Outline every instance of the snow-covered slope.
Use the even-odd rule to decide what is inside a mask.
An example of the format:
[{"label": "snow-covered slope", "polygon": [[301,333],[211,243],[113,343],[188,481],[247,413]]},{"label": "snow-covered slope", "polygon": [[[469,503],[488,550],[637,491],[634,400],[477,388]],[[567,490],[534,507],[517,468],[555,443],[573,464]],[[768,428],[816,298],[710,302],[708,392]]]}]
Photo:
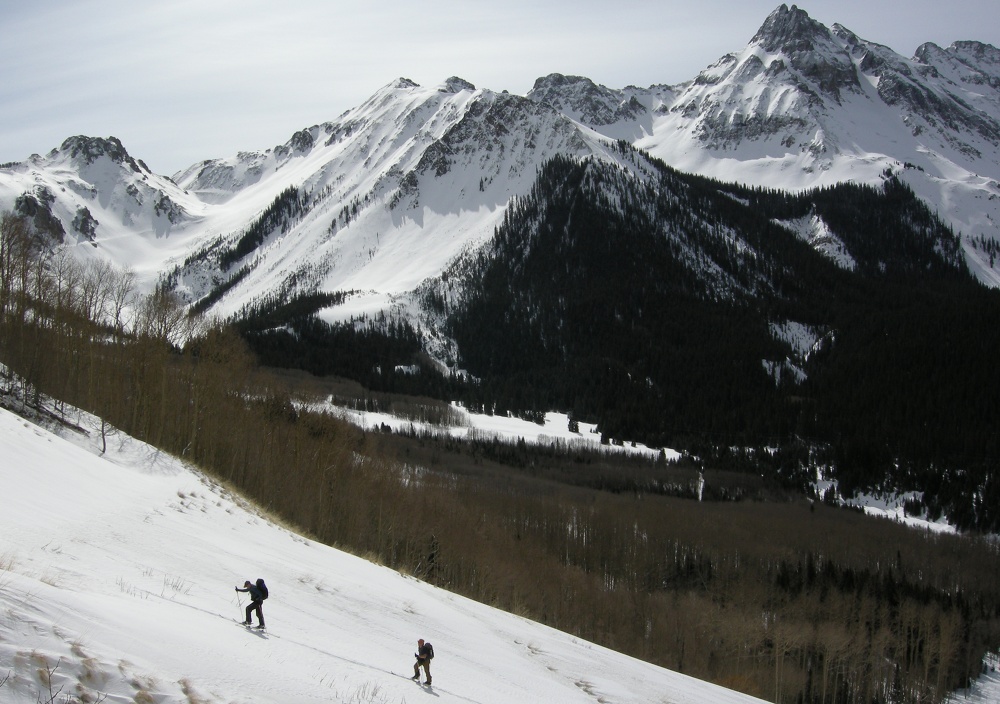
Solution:
[{"label": "snow-covered slope", "polygon": [[[209,162],[177,176],[179,184],[216,203],[224,215],[211,220],[214,231],[235,234],[283,188],[296,187],[306,200],[301,217],[273,235],[238,265],[251,264],[252,270],[213,310],[229,315],[248,299],[269,291],[356,291],[361,302],[346,306],[343,315],[387,308],[395,297],[412,290],[427,277],[437,275],[459,252],[491,235],[511,198],[530,189],[537,165],[557,154],[587,155],[602,148],[599,140],[585,136],[571,121],[554,110],[520,97],[480,89],[453,77],[438,87],[423,88],[403,78],[385,87],[363,104],[332,122],[297,133],[288,144],[265,153],[243,154],[234,159]],[[181,271],[178,285],[193,301],[209,291],[203,282],[224,278],[211,256]]]},{"label": "snow-covered slope", "polygon": [[[441,590],[391,570],[310,541],[268,521],[241,500],[175,460],[126,437],[111,436],[106,455],[98,456],[96,437],[76,433],[66,440],[0,409],[0,481],[4,488],[0,513],[0,681],[0,702],[49,701],[51,693],[91,701],[189,702],[399,702],[423,700],[428,695],[441,702],[653,702],[743,704],[759,700],[665,670]],[[264,608],[268,633],[252,633],[234,622],[244,614],[234,586],[263,576],[272,592]],[[423,689],[409,680],[416,638],[434,643],[433,689]],[[80,424],[93,430],[93,420],[83,417]]]},{"label": "snow-covered slope", "polygon": [[[0,207],[48,211],[65,233],[63,243],[84,257],[106,257],[133,267],[148,288],[165,274],[189,303],[207,298],[211,312],[226,316],[267,295],[351,291],[348,301],[324,312],[329,320],[406,306],[407,294],[429,277],[438,276],[456,255],[487,240],[514,198],[528,193],[539,166],[556,154],[614,160],[613,140],[625,140],[682,170],[754,185],[795,190],[847,181],[877,183],[891,169],[961,233],[970,268],[984,283],[1000,287],[1000,264],[994,256],[1000,237],[1000,49],[973,41],[959,41],[945,49],[926,43],[909,60],[840,26],[825,27],[796,6],[780,5],[744,48],[720,58],[686,84],[610,89],[583,77],[546,75],[524,97],[477,87],[455,76],[428,88],[399,78],[335,120],[298,131],[281,146],[198,163],[168,179],[153,175],[115,139],[72,138],[48,155],[0,167]],[[299,206],[278,224],[261,225],[260,217],[290,188]],[[234,259],[235,248],[251,231],[258,237]]]}]

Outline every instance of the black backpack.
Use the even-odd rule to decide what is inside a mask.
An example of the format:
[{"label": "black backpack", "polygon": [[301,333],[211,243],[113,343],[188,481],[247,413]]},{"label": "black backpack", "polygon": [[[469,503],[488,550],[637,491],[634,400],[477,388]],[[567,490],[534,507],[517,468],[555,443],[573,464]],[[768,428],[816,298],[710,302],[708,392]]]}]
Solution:
[{"label": "black backpack", "polygon": [[265,601],[268,597],[268,590],[263,579],[259,577],[256,581],[256,586],[259,590],[261,594],[261,599]]},{"label": "black backpack", "polygon": [[433,646],[429,643],[425,643],[425,646],[428,652],[428,659],[433,660],[434,658],[434,651]]}]

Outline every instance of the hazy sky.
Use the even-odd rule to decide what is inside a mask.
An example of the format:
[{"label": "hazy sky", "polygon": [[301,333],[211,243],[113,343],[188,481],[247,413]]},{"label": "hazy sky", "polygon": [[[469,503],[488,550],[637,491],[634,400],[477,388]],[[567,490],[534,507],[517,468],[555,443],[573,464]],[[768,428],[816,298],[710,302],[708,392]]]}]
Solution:
[{"label": "hazy sky", "polygon": [[[154,3],[112,0],[47,0],[36,2],[3,2],[0,11],[0,162],[24,160],[33,153],[44,154],[71,135],[117,136],[133,156],[144,160],[154,172],[169,175],[202,159],[230,156],[241,150],[262,150],[285,142],[296,130],[334,119],[400,76],[431,87],[454,75],[481,87],[524,95],[538,77],[554,72],[586,76],[611,88],[687,81],[725,53],[741,50],[780,2],[773,0],[455,0],[355,2],[336,0],[168,0]],[[809,0],[798,5],[827,27],[838,22],[863,38],[881,43],[908,57],[926,40],[946,47],[956,40],[974,39],[1000,47],[1000,0]]]}]

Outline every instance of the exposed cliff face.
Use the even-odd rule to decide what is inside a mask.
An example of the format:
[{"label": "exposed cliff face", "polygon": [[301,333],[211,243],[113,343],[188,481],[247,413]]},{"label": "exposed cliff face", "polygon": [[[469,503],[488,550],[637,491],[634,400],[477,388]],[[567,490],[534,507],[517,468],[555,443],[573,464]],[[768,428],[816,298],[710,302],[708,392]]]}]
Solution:
[{"label": "exposed cliff face", "polygon": [[609,89],[584,77],[550,74],[537,80],[528,95],[532,100],[550,105],[557,110],[586,124],[597,126],[611,125],[623,121],[636,120],[645,115],[648,109],[636,96],[626,91]]},{"label": "exposed cliff face", "polygon": [[63,153],[82,166],[90,166],[103,157],[121,166],[128,168],[137,173],[145,172],[150,173],[147,167],[131,157],[119,139],[113,136],[106,139],[83,136],[77,136],[66,139],[58,149],[50,153],[50,157],[59,152]]},{"label": "exposed cliff face", "polygon": [[839,102],[842,91],[860,91],[859,77],[851,58],[835,40],[829,29],[809,17],[807,13],[795,6],[782,5],[770,15],[750,42],[751,47],[758,47],[768,54],[783,56],[788,69],[802,80],[799,87],[806,92],[814,90],[820,95],[829,97]]}]

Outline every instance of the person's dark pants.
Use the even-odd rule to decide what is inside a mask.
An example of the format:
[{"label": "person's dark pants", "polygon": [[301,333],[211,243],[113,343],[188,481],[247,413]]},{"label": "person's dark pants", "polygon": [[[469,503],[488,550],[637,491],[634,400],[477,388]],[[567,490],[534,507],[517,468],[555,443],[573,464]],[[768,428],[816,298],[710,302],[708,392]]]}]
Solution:
[{"label": "person's dark pants", "polygon": [[414,666],[415,679],[420,677],[420,668],[423,667],[427,684],[431,682],[430,665],[430,659],[429,658],[422,660],[417,660]]},{"label": "person's dark pants", "polygon": [[264,621],[262,613],[262,602],[254,599],[246,608],[246,614],[245,623],[250,624],[251,622],[251,615],[254,611],[256,613],[259,627],[264,628]]}]

